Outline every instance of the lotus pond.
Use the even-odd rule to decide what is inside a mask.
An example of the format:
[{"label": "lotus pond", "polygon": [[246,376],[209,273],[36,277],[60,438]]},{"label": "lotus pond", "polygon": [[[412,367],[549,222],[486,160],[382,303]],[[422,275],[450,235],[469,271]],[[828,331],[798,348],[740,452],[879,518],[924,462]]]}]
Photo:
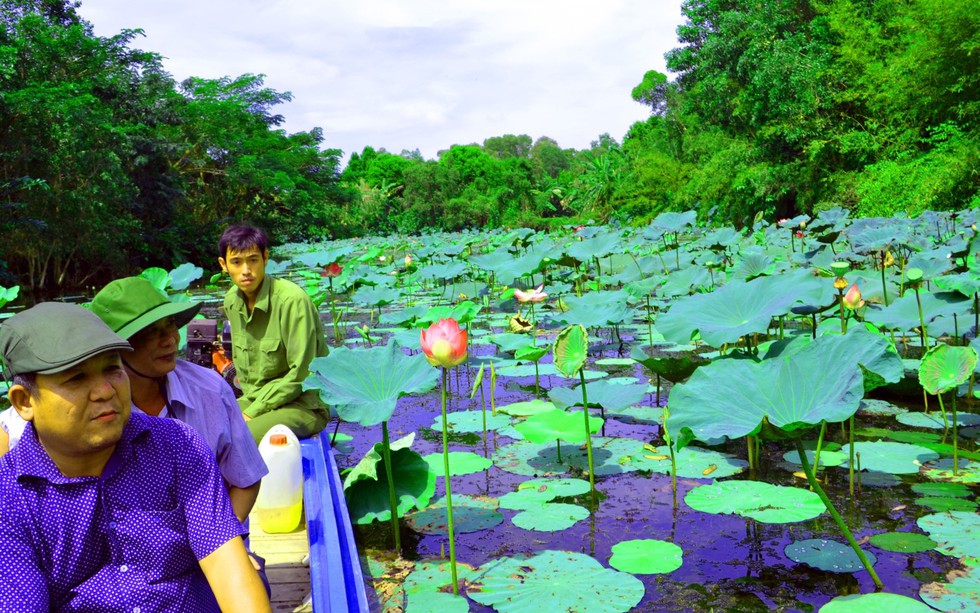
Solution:
[{"label": "lotus pond", "polygon": [[[738,230],[700,226],[694,214],[665,213],[644,228],[584,227],[548,235],[525,230],[400,237],[284,247],[272,266],[302,283],[319,304],[334,350],[316,361],[306,385],[319,389],[341,420],[330,425],[374,605],[378,611],[928,611],[971,611],[980,609],[980,459],[974,382],[980,277],[975,210],[900,218],[852,220],[841,208]],[[445,371],[431,366],[419,347],[420,330],[449,317],[468,330],[467,360]],[[521,302],[513,291],[541,285],[548,297]],[[452,522],[447,511],[445,473],[450,473]]]}]

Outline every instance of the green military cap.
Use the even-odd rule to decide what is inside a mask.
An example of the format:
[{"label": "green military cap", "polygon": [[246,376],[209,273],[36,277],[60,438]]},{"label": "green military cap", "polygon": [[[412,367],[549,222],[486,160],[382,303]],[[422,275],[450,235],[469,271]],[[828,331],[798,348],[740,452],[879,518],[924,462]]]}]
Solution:
[{"label": "green military cap", "polygon": [[58,302],[44,302],[17,314],[7,320],[0,327],[0,352],[5,366],[4,373],[6,377],[27,374],[53,374],[75,366],[100,353],[112,350],[131,350],[129,343],[111,330],[100,318],[81,306]]},{"label": "green military cap", "polygon": [[91,308],[110,328],[122,337],[128,339],[138,332],[167,317],[172,317],[178,328],[183,327],[199,312],[203,304],[199,302],[193,303],[188,302],[178,303],[173,302],[146,279],[141,277],[128,277],[113,281],[107,285],[94,297]]}]

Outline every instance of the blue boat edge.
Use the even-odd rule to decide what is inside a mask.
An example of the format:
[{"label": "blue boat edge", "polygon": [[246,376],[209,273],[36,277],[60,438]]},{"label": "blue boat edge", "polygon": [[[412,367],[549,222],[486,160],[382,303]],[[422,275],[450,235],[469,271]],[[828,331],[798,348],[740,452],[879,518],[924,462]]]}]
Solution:
[{"label": "blue boat edge", "polygon": [[364,578],[338,469],[326,434],[322,433],[300,441],[304,475],[304,500],[310,555],[310,574],[312,605],[314,613],[341,612],[369,612]]}]

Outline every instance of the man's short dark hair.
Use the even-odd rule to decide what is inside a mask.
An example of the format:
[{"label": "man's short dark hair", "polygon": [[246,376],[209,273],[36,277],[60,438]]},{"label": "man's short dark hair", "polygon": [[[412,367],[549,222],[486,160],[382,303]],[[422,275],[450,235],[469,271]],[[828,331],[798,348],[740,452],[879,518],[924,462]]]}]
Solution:
[{"label": "man's short dark hair", "polygon": [[17,374],[12,377],[12,385],[19,385],[25,388],[32,398],[37,398],[38,394],[37,377],[36,373],[27,373],[23,374]]},{"label": "man's short dark hair", "polygon": [[254,246],[258,248],[260,252],[265,253],[268,248],[268,239],[266,233],[260,228],[247,224],[238,224],[229,227],[224,231],[219,241],[219,245],[220,257],[225,258],[230,250],[238,252],[247,250]]}]

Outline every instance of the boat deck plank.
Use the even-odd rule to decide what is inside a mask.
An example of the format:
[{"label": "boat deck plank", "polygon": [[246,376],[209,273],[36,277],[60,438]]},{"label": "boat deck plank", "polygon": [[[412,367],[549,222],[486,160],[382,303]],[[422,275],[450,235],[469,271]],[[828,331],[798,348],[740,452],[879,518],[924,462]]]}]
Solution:
[{"label": "boat deck plank", "polygon": [[308,603],[304,605],[304,601],[310,593],[310,569],[305,560],[310,552],[305,521],[301,521],[299,527],[291,533],[271,534],[262,531],[254,514],[250,519],[250,544],[252,551],[266,559],[266,571],[272,590],[272,609],[274,613],[299,613],[311,612],[313,607]]}]

